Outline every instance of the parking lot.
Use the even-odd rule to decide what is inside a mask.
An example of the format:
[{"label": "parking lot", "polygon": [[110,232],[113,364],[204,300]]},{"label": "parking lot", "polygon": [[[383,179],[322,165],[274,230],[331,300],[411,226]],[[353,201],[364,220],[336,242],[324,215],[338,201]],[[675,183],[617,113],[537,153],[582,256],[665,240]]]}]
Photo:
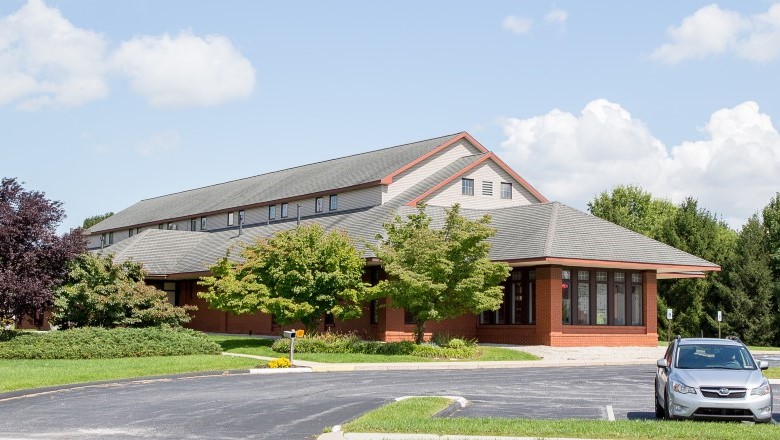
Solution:
[{"label": "parking lot", "polygon": [[[51,438],[66,439],[131,438],[252,439],[296,439],[311,438],[321,433],[324,428],[345,422],[404,395],[455,395],[465,397],[472,404],[452,415],[456,417],[505,417],[610,419],[612,415],[616,420],[653,418],[653,378],[655,366],[599,367],[531,368],[487,370],[372,371],[366,372],[265,375],[237,375],[137,382],[76,388],[70,390],[0,401],[0,439],[29,439]],[[775,396],[779,395],[780,387],[774,386]]]}]

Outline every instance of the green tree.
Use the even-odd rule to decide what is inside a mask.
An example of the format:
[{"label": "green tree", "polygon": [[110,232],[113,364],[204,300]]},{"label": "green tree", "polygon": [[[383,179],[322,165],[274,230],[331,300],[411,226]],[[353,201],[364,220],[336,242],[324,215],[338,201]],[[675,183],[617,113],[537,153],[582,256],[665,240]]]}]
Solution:
[{"label": "green tree", "polygon": [[415,339],[418,344],[423,341],[425,325],[429,321],[438,321],[466,314],[498,309],[503,299],[503,287],[499,284],[506,280],[510,270],[507,264],[500,262],[491,262],[488,258],[490,245],[486,240],[495,234],[495,230],[489,226],[490,219],[487,215],[473,222],[461,216],[457,204],[446,211],[443,229],[431,229],[432,218],[426,213],[425,204],[420,204],[416,214],[410,214],[405,222],[398,215],[393,222],[385,225],[387,236],[379,245],[373,248],[390,278],[379,283],[377,288],[381,295],[389,297],[394,306],[402,307],[413,316],[416,324]]},{"label": "green tree", "polygon": [[[725,223],[707,210],[699,207],[696,199],[688,198],[677,207],[673,216],[663,223],[658,239],[667,244],[722,266],[732,256],[737,236]],[[675,331],[687,336],[695,336],[703,332],[709,335],[717,332],[717,323],[715,319],[718,303],[712,299],[718,297],[716,290],[721,275],[717,272],[708,274],[704,279],[661,280],[658,284],[659,303],[676,310],[673,325]]]},{"label": "green tree", "polygon": [[734,334],[739,336],[748,343],[756,345],[771,345],[774,341],[777,332],[774,325],[776,315],[773,298],[773,281],[768,250],[767,234],[758,216],[754,214],[743,227],[736,241],[734,253],[724,264],[721,283],[717,286],[718,297],[713,299],[719,310],[723,310],[722,332],[727,335]]},{"label": "green tree", "polygon": [[103,256],[87,252],[71,263],[68,274],[63,285],[56,290],[53,310],[52,323],[64,328],[93,326],[94,327],[149,327],[165,325],[178,326],[191,321],[188,312],[198,309],[194,306],[177,307],[170,303],[167,293],[143,282],[146,275],[141,264],[128,261],[118,264],[114,263],[113,256]]},{"label": "green tree", "polygon": [[84,219],[82,227],[83,229],[87,229],[96,224],[114,215],[114,212],[107,212],[107,213],[95,215]]},{"label": "green tree", "polygon": [[325,232],[320,225],[311,224],[280,232],[268,239],[261,239],[253,244],[244,246],[240,253],[240,261],[231,261],[229,253],[210,268],[212,276],[204,277],[198,282],[209,290],[198,294],[211,307],[236,314],[262,312],[272,314],[280,324],[290,324],[299,321],[311,332],[316,328],[323,316],[330,314],[341,320],[355,319],[361,315],[363,302],[369,299],[370,290],[362,278],[365,262],[348,236],[340,231]]},{"label": "green tree", "polygon": [[[780,192],[778,192],[762,210],[763,224],[767,237],[767,250],[770,260],[770,266],[772,271],[774,296],[773,302],[774,304],[773,310],[775,318],[775,328],[780,328]],[[780,332],[779,331],[774,342],[780,345]]]},{"label": "green tree", "polygon": [[658,237],[664,224],[676,212],[676,207],[670,201],[653,198],[650,193],[635,185],[621,185],[613,188],[611,192],[603,192],[592,201],[587,204],[589,212],[593,215],[652,238]]}]

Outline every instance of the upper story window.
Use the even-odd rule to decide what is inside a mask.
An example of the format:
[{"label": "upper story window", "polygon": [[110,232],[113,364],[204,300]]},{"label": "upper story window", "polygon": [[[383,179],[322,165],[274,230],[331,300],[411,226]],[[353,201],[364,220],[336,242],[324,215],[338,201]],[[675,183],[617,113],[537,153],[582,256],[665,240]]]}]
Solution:
[{"label": "upper story window", "polygon": [[233,212],[229,212],[228,214],[227,212],[227,224],[228,226],[232,226],[234,223],[234,214]]},{"label": "upper story window", "polygon": [[502,182],[501,185],[501,193],[500,195],[501,199],[512,199],[512,183]]},{"label": "upper story window", "polygon": [[493,194],[493,182],[489,181],[483,181],[482,184],[482,195],[485,196],[492,196]]},{"label": "upper story window", "polygon": [[197,229],[197,219],[193,218],[190,221],[190,231],[196,231]]},{"label": "upper story window", "polygon": [[169,222],[167,225],[167,230],[173,230],[177,229],[175,224],[173,222]]},{"label": "upper story window", "polygon": [[238,215],[238,217],[239,225],[243,225],[245,222],[245,211],[243,210],[239,210]]},{"label": "upper story window", "polygon": [[206,230],[207,228],[207,217],[201,217],[201,222],[200,229],[202,230]]},{"label": "upper story window", "polygon": [[270,205],[268,208],[268,219],[271,220],[276,218],[276,206],[274,205]]},{"label": "upper story window", "polygon": [[158,225],[158,229],[162,230],[162,228],[163,230],[165,225],[162,223]]},{"label": "upper story window", "polygon": [[466,195],[473,196],[474,194],[474,181],[475,180],[471,179],[462,178],[462,195]]},{"label": "upper story window", "polygon": [[110,245],[114,243],[114,233],[112,232],[111,231],[108,235],[108,244]]},{"label": "upper story window", "polygon": [[287,218],[288,216],[288,203],[282,203],[281,206],[281,210],[280,214],[281,218]]},{"label": "upper story window", "polygon": [[133,228],[130,228],[128,232],[128,237],[132,237],[134,234],[134,232]]},{"label": "upper story window", "polygon": [[335,195],[330,195],[329,200],[329,211],[333,211],[338,209],[338,196],[334,194]]},{"label": "upper story window", "polygon": [[323,211],[323,198],[321,197],[317,197],[315,200],[315,212],[317,212],[318,213]]}]

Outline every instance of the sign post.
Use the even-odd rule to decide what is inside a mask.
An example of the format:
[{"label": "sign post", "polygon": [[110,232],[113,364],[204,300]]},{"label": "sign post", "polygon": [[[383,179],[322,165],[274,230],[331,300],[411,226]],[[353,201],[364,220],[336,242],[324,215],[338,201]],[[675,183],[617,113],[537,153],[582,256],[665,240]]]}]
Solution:
[{"label": "sign post", "polygon": [[719,309],[717,312],[718,331],[718,338],[721,338],[721,329],[722,313]]},{"label": "sign post", "polygon": [[671,342],[671,323],[673,319],[673,310],[670,308],[667,309],[667,313],[666,315],[668,324],[667,335],[667,342]]}]

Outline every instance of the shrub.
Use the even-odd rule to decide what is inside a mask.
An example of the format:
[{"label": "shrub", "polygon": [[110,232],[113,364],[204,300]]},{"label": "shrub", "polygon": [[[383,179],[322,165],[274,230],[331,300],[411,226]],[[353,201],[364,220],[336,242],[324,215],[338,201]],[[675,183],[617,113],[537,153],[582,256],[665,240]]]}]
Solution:
[{"label": "shrub", "polygon": [[145,273],[141,264],[130,261],[115,264],[111,255],[105,257],[88,252],[71,262],[67,278],[62,286],[56,290],[52,319],[52,323],[64,329],[76,327],[149,327],[165,325],[179,326],[190,321],[189,312],[197,309],[193,306],[177,307],[170,303],[165,292],[144,283]]},{"label": "shrub", "polygon": [[[296,353],[340,353],[363,354],[396,355],[411,355],[429,358],[468,358],[476,355],[476,347],[460,339],[451,339],[450,344],[455,341],[455,346],[447,347],[441,347],[431,344],[416,345],[413,341],[406,341],[386,343],[375,341],[365,341],[353,334],[326,333],[309,335],[303,338],[296,339],[295,348]],[[275,341],[272,346],[272,350],[279,353],[288,353],[290,349],[290,339],[284,338]]]},{"label": "shrub", "polygon": [[163,327],[161,328],[116,328],[112,329],[98,328],[83,328],[43,333],[33,333],[17,332],[15,336],[0,343],[0,359],[86,359],[204,354],[218,354],[222,351],[220,346],[211,340],[203,333],[188,329]]},{"label": "shrub", "polygon": [[281,358],[274,359],[268,362],[268,367],[271,368],[289,368],[292,366],[291,361],[287,358],[283,357],[279,357]]}]

